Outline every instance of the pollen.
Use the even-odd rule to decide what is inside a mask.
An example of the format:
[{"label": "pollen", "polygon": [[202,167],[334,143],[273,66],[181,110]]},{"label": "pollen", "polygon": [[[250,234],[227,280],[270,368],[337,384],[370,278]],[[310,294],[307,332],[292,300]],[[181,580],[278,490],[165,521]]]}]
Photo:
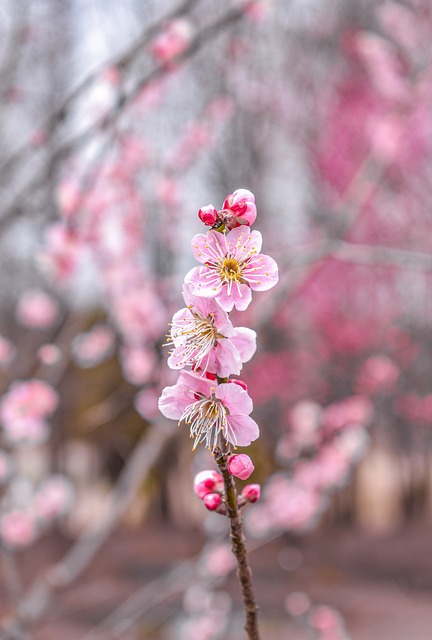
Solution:
[{"label": "pollen", "polygon": [[233,280],[238,282],[241,278],[242,274],[242,269],[240,263],[235,259],[231,257],[226,257],[222,262],[219,270],[221,278],[227,282],[233,281]]}]

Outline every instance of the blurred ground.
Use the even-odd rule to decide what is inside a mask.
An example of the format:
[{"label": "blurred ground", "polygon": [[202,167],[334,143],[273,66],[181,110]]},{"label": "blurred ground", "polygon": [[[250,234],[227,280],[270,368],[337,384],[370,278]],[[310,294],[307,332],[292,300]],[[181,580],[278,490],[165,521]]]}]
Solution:
[{"label": "blurred ground", "polygon": [[[259,605],[264,640],[306,640],[311,637],[301,626],[291,623],[284,611],[284,600],[289,593],[300,590],[308,593],[313,603],[333,606],[341,612],[352,640],[430,640],[432,636],[432,556],[430,552],[430,530],[424,526],[409,528],[387,537],[371,538],[352,531],[316,532],[299,542],[280,538],[251,554],[256,594]],[[153,526],[140,532],[121,531],[110,542],[76,586],[56,598],[44,623],[37,626],[34,640],[74,640],[100,638],[171,640],[170,625],[178,624],[181,599],[179,594],[166,594],[163,585],[156,585],[148,611],[144,611],[138,626],[133,625],[127,630],[118,629],[117,635],[108,634],[103,630],[97,637],[88,633],[125,598],[171,569],[174,563],[191,557],[200,550],[200,535]],[[65,542],[46,539],[39,544],[36,562],[41,565],[61,554]],[[241,629],[241,617],[233,614],[229,640],[245,639]],[[21,562],[26,583],[35,570],[34,562],[30,563],[31,553],[22,554]],[[235,580],[230,578],[228,588],[238,604],[238,592]],[[300,568],[293,570],[287,568],[303,557]],[[293,551],[293,545],[301,549],[301,555]],[[0,603],[6,602],[2,592]]]}]

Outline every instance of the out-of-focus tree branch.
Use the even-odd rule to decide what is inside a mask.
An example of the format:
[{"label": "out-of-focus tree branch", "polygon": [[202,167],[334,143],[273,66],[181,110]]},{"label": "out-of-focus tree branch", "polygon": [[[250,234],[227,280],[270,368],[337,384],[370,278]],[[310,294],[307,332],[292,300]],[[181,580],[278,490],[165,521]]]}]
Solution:
[{"label": "out-of-focus tree branch", "polygon": [[[111,126],[115,124],[125,108],[136,98],[143,89],[157,79],[166,75],[170,72],[166,65],[160,64],[142,77],[137,80],[132,89],[126,90],[124,86],[118,93],[114,104],[97,125],[93,123],[86,129],[65,140],[34,168],[32,173],[24,182],[20,189],[11,202],[7,203],[0,218],[0,232],[3,232],[10,222],[23,212],[21,208],[29,197],[43,183],[44,179],[58,169],[59,163],[68,156],[84,146],[100,132],[106,132]],[[172,63],[181,63],[190,58],[206,44],[215,38],[227,27],[237,22],[244,17],[245,6],[226,12],[222,17],[201,29],[195,36],[185,51],[174,59]],[[58,126],[66,117],[68,110],[77,97],[82,94],[97,76],[93,74],[66,99],[62,109],[57,109],[48,122],[48,133],[51,137],[56,131]],[[157,24],[158,28],[154,26],[145,32],[138,41],[127,54],[123,54],[120,64],[128,66],[141,49],[155,34],[164,22],[174,15],[181,15],[195,3],[190,0],[182,6],[182,11],[178,10]],[[30,161],[33,155],[27,147],[21,150],[0,169],[0,182],[3,174],[4,180],[19,160],[27,160],[27,152]]]},{"label": "out-of-focus tree branch", "polygon": [[0,628],[0,640],[13,640],[21,625],[37,620],[47,609],[54,593],[69,586],[83,573],[110,535],[146,477],[157,461],[168,442],[173,438],[176,432],[164,424],[157,424],[145,433],[134,449],[108,500],[105,516],[101,518],[96,526],[82,535],[75,544],[61,560],[38,578],[16,608],[16,615],[4,621]]}]

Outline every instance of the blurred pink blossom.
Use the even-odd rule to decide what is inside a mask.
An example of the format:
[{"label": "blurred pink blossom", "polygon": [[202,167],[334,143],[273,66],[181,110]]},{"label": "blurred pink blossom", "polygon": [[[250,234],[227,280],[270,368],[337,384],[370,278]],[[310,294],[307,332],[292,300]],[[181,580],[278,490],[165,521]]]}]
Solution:
[{"label": "blurred pink blossom", "polygon": [[16,444],[23,442],[35,443],[44,439],[49,431],[46,419],[57,407],[59,400],[57,392],[49,385],[41,380],[34,379],[27,381],[16,381],[3,397],[0,406],[0,417],[5,435],[9,442]]},{"label": "blurred pink blossom", "polygon": [[21,295],[16,308],[16,315],[19,322],[24,325],[36,329],[48,329],[58,320],[60,311],[57,303],[54,298],[42,290],[36,289],[29,289]]},{"label": "blurred pink blossom", "polygon": [[39,520],[48,521],[58,517],[66,513],[71,505],[73,494],[72,486],[69,480],[61,474],[49,476],[40,486],[34,498],[34,511],[35,515]]},{"label": "blurred pink blossom", "polygon": [[155,59],[162,63],[168,63],[181,54],[186,50],[190,43],[193,35],[193,28],[190,22],[185,19],[176,19],[166,24],[162,32],[150,43],[149,50],[155,58]]},{"label": "blurred pink blossom", "polygon": [[14,510],[0,515],[0,538],[4,545],[13,549],[17,549],[25,547],[32,543],[35,539],[37,534],[37,529],[34,518],[29,512],[21,510]]},{"label": "blurred pink blossom", "polygon": [[38,350],[38,357],[41,362],[46,365],[52,365],[58,363],[61,357],[62,353],[60,347],[54,344],[43,344]]},{"label": "blurred pink blossom", "polygon": [[72,345],[72,352],[75,360],[81,367],[88,368],[100,364],[109,358],[113,353],[115,345],[115,334],[112,328],[106,324],[96,324],[88,332],[80,334],[74,338]]},{"label": "blurred pink blossom", "polygon": [[150,381],[155,370],[156,362],[156,356],[154,350],[150,348],[132,345],[125,345],[121,350],[121,363],[123,374],[128,381],[135,385],[139,385],[144,384]]},{"label": "blurred pink blossom", "polygon": [[371,357],[366,360],[359,372],[356,384],[356,390],[360,393],[371,393],[388,392],[394,389],[400,375],[400,369],[390,358],[384,355],[377,355]]},{"label": "blurred pink blossom", "polygon": [[145,419],[150,420],[155,418],[159,415],[158,404],[158,394],[155,390],[151,389],[144,389],[137,393],[134,400],[134,404],[135,408],[140,415]]}]

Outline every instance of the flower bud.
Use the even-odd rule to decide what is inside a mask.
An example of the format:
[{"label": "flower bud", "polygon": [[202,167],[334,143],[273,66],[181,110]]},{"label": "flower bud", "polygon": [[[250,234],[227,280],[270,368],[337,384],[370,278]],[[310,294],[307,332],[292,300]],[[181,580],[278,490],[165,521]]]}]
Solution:
[{"label": "flower bud", "polygon": [[258,501],[260,497],[261,488],[259,484],[251,484],[245,486],[242,491],[241,495],[245,498],[247,502],[254,503]]},{"label": "flower bud", "polygon": [[220,494],[216,493],[207,493],[204,497],[203,499],[204,503],[208,510],[213,511],[214,511],[218,508],[222,501],[222,498]]},{"label": "flower bud", "polygon": [[194,491],[199,498],[203,499],[208,494],[216,492],[222,490],[223,484],[223,479],[221,475],[217,472],[213,470],[204,470],[196,475],[194,482]]},{"label": "flower bud", "polygon": [[198,215],[201,221],[207,226],[213,226],[216,221],[218,217],[218,212],[213,205],[209,204],[200,208],[198,212]]},{"label": "flower bud", "polygon": [[254,470],[254,466],[251,459],[248,455],[244,454],[234,454],[229,458],[228,465],[228,471],[233,475],[241,479],[241,480],[245,480],[250,477],[250,476]]},{"label": "flower bud", "polygon": [[238,189],[232,194],[228,195],[223,204],[223,209],[227,215],[226,216],[226,225],[228,229],[232,229],[242,225],[250,226],[255,222],[257,214],[255,202],[255,195],[246,189]]},{"label": "flower bud", "polygon": [[242,388],[247,392],[248,390],[247,384],[243,381],[238,379],[230,379],[226,382],[236,384]]}]

